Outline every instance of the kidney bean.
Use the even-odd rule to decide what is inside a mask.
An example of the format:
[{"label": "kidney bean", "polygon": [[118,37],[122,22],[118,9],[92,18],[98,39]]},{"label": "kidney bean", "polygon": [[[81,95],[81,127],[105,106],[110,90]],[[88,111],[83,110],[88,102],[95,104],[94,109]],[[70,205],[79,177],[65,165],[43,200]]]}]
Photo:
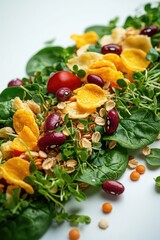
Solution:
[{"label": "kidney bean", "polygon": [[66,87],[61,87],[63,88],[59,88],[56,92],[56,96],[58,100],[62,101],[66,101],[70,98],[72,93],[71,89],[70,89]]},{"label": "kidney bean", "polygon": [[147,27],[141,30],[140,35],[146,35],[150,37],[157,33],[158,31],[158,27],[153,25],[148,27]]},{"label": "kidney bean", "polygon": [[114,133],[118,127],[119,121],[119,119],[117,111],[114,109],[113,109],[109,111],[106,117],[106,121],[105,128],[107,135],[110,135]]},{"label": "kidney bean", "polygon": [[61,132],[51,132],[44,135],[44,136],[39,139],[38,144],[38,145],[41,150],[45,150],[51,146],[54,145],[63,145],[61,144],[65,143],[66,139],[66,136]]},{"label": "kidney bean", "polygon": [[45,131],[53,130],[54,129],[58,127],[60,123],[61,120],[61,116],[57,113],[53,113],[49,115],[46,119],[44,125]]},{"label": "kidney bean", "polygon": [[112,44],[114,43],[105,45],[101,48],[101,52],[104,54],[113,53],[119,55],[120,55],[122,51],[122,47],[120,45],[116,44]]},{"label": "kidney bean", "polygon": [[104,85],[104,82],[102,78],[99,76],[94,74],[90,74],[87,76],[87,80],[90,84],[91,83],[95,84],[101,87],[101,89]]},{"label": "kidney bean", "polygon": [[105,181],[104,181],[102,185],[102,189],[107,193],[114,195],[119,195],[123,193],[125,189],[123,185],[123,184],[118,181],[114,180],[107,180]]}]

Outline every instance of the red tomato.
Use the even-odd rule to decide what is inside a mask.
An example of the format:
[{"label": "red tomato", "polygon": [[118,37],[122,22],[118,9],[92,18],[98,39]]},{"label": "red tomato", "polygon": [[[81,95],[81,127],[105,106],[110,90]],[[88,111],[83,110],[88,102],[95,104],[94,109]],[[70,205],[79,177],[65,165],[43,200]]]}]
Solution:
[{"label": "red tomato", "polygon": [[19,151],[14,149],[13,151],[13,155],[16,157],[18,157],[24,152]]},{"label": "red tomato", "polygon": [[66,87],[72,90],[73,90],[80,87],[81,85],[81,79],[76,75],[71,72],[63,70],[58,72],[57,72],[52,76],[49,79],[47,86],[47,91],[55,94],[58,89],[64,87]]}]

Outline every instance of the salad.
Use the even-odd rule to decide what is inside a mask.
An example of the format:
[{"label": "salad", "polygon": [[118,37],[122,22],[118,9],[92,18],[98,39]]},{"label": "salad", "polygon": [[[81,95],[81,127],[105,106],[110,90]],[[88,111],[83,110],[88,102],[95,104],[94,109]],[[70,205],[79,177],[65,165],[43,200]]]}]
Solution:
[{"label": "salad", "polygon": [[[138,163],[130,155],[130,150],[137,150],[141,149],[149,166],[160,167],[160,148],[150,148],[149,145],[160,138],[160,2],[153,6],[149,3],[144,6],[144,11],[141,15],[129,16],[121,27],[118,26],[118,18],[111,20],[107,26],[91,26],[85,29],[84,34],[71,34],[74,45],[65,48],[60,46],[49,46],[42,49],[29,59],[26,67],[27,77],[12,80],[8,83],[8,87],[1,92],[0,97],[0,213],[0,231],[2,240],[38,240],[48,230],[53,220],[59,223],[66,221],[74,225],[83,224],[89,224],[91,220],[90,216],[68,213],[65,209],[65,204],[73,196],[78,202],[86,199],[85,188],[102,188],[108,194],[121,195],[125,190],[125,186],[118,180],[129,166],[135,170]],[[160,188],[160,175],[152,183]],[[134,175],[131,180],[137,180]]]}]

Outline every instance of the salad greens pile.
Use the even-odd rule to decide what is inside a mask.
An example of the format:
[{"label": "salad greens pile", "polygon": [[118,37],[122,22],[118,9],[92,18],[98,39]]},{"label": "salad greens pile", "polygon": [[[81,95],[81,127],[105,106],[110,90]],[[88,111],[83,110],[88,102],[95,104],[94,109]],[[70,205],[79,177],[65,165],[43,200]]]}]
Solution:
[{"label": "salad greens pile", "polygon": [[[9,158],[19,156],[25,159],[23,152],[19,155],[13,151],[9,152],[9,157],[3,145],[13,141],[17,135],[14,129],[14,115],[16,111],[14,99],[18,97],[21,104],[31,101],[35,103],[40,109],[39,113],[35,113],[35,120],[41,135],[43,136],[43,125],[46,118],[51,112],[60,111],[63,109],[63,103],[58,100],[55,94],[47,91],[47,83],[50,77],[57,72],[65,70],[70,71],[83,80],[88,71],[75,64],[71,70],[68,65],[68,61],[76,56],[77,47],[76,45],[65,48],[60,46],[51,46],[43,48],[32,57],[27,63],[26,70],[28,76],[22,79],[24,85],[8,87],[1,92],[0,97],[0,168],[0,226],[1,240],[38,240],[47,230],[53,221],[59,222],[66,221],[76,225],[83,223],[90,223],[90,217],[84,215],[70,214],[65,211],[65,204],[72,196],[78,201],[83,201],[86,197],[84,188],[89,187],[101,187],[102,183],[107,179],[114,180],[119,179],[125,171],[128,165],[129,153],[129,149],[138,149],[146,147],[155,141],[159,135],[160,131],[160,17],[160,2],[154,6],[149,3],[144,6],[143,13],[133,17],[129,16],[122,27],[125,30],[134,28],[136,32],[153,25],[157,27],[158,31],[150,38],[152,46],[146,55],[146,59],[150,62],[149,66],[143,71],[133,71],[132,80],[129,84],[125,79],[117,79],[117,87],[110,86],[107,90],[115,104],[115,108],[119,116],[119,122],[118,127],[113,134],[107,136],[104,124],[95,124],[95,119],[91,113],[86,117],[78,119],[71,118],[69,113],[65,114],[61,123],[54,131],[67,133],[66,141],[60,146],[50,149],[46,149],[46,153],[50,159],[57,158],[56,163],[47,169],[43,168],[43,162],[40,169],[36,163],[34,157],[29,149],[27,151],[30,164],[30,175],[25,177],[24,182],[30,185],[34,190],[34,194],[30,194],[19,186],[12,189],[11,193],[6,189],[13,184],[4,177],[1,170]],[[107,35],[111,35],[113,30],[117,27],[118,21],[118,17],[109,22],[108,26],[91,26],[85,29],[84,33],[93,31],[98,35],[99,39],[95,44],[89,44],[85,52],[101,54],[101,39]],[[160,167],[160,149],[154,148],[146,157],[146,162],[151,166],[156,167]],[[92,141],[87,139],[88,134],[92,135],[96,132],[101,136],[99,141]],[[81,138],[80,134],[86,137],[86,144],[80,146]],[[156,187],[160,187],[160,176],[155,179]],[[116,143],[114,148],[108,148],[111,141]],[[74,166],[69,164],[68,160],[72,160],[72,164],[76,162]],[[107,117],[107,110],[102,118]],[[95,112],[100,112],[101,106]],[[8,126],[13,132],[8,131]]]}]

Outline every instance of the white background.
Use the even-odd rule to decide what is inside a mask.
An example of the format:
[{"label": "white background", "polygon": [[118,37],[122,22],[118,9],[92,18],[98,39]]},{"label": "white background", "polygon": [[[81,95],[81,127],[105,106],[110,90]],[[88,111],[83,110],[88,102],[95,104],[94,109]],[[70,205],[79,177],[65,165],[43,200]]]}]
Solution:
[{"label": "white background", "polygon": [[[7,82],[17,77],[20,78],[26,76],[25,69],[26,63],[31,56],[41,48],[45,46],[45,41],[56,38],[55,44],[65,46],[74,44],[70,39],[70,35],[73,33],[81,34],[86,27],[96,24],[101,24],[105,25],[111,19],[120,15],[121,22],[130,14],[134,15],[135,9],[149,1],[139,0],[78,0],[9,0],[0,0],[0,90],[7,86]],[[68,204],[68,209],[73,209],[80,213],[86,214],[91,216],[92,220],[91,224],[80,226],[82,240],[117,240],[121,239],[126,240],[160,240],[160,194],[154,187],[154,178],[160,174],[159,169],[147,169],[146,173],[142,176],[138,182],[131,182],[129,178],[130,170],[128,169],[120,180],[125,185],[125,192],[120,197],[115,197],[104,194],[102,190],[94,191],[90,190],[86,201],[82,203],[77,203],[71,200]],[[67,235],[70,227],[67,223],[56,226],[52,226],[48,232],[44,236],[41,240],[64,240],[68,239]],[[101,204],[106,201],[110,201],[113,206],[113,211],[106,216],[101,212]],[[106,230],[102,230],[98,228],[98,221],[104,217],[108,217],[111,226]],[[146,164],[143,158],[139,152],[137,158],[142,164]],[[160,144],[157,142],[153,145],[158,147]]]}]

